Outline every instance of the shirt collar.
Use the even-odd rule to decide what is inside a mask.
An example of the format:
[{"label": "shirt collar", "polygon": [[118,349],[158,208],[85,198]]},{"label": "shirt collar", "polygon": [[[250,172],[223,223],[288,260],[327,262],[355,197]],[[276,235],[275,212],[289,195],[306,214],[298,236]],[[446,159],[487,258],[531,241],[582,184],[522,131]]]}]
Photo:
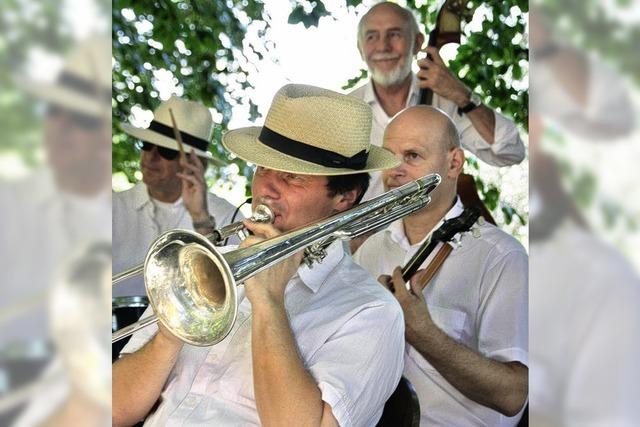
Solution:
[{"label": "shirt collar", "polygon": [[419,101],[418,97],[419,97],[420,90],[418,86],[418,77],[414,74],[412,73],[411,83],[410,90],[408,96],[407,106],[417,105]]},{"label": "shirt collar", "polygon": [[319,263],[314,263],[312,267],[308,267],[306,264],[302,264],[298,269],[297,273],[302,283],[314,293],[316,293],[320,287],[330,275],[331,273],[342,260],[345,254],[343,249],[342,242],[338,240],[332,243],[326,250],[327,253],[324,259]]},{"label": "shirt collar", "polygon": [[[370,78],[364,87],[364,95],[363,100],[370,105],[373,105],[379,103],[374,89],[373,82]],[[408,106],[417,104],[418,100],[417,98],[419,95],[419,89],[417,85],[418,79],[416,75],[412,73],[411,84],[406,106]]]},{"label": "shirt collar", "polygon": [[370,105],[372,105],[378,102],[375,93],[373,85],[373,82],[370,78],[364,87],[364,94],[363,101],[369,104]]},{"label": "shirt collar", "polygon": [[146,205],[151,203],[150,197],[149,197],[146,185],[141,181],[135,185],[132,189],[132,202],[134,210],[140,210]]},{"label": "shirt collar", "polygon": [[388,228],[385,231],[393,241],[404,249],[407,250],[413,246],[421,245],[430,235],[435,230],[443,224],[445,220],[451,219],[457,217],[464,211],[464,207],[459,197],[456,197],[456,200],[453,206],[445,215],[425,237],[423,240],[411,246],[405,234],[403,220],[399,219],[390,224]]},{"label": "shirt collar", "polygon": [[[134,210],[140,210],[149,204],[150,205],[153,203],[148,193],[148,190],[145,184],[141,181],[132,188],[132,202]],[[182,199],[181,197],[173,204],[182,204]]]}]

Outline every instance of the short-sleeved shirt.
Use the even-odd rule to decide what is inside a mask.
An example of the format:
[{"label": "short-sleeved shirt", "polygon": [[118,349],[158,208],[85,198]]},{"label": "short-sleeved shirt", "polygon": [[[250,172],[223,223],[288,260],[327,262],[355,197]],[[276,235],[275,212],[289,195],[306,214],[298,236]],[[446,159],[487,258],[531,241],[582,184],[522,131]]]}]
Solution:
[{"label": "short-sleeved shirt", "polygon": [[[401,308],[390,293],[384,289],[363,269],[344,253],[340,241],[329,246],[327,256],[323,262],[310,268],[303,264],[289,282],[285,292],[285,305],[299,355],[307,371],[312,375],[321,391],[323,401],[331,406],[335,417],[342,426],[364,426],[375,425],[382,413],[384,404],[395,388],[401,376],[404,345],[404,324]],[[145,425],[173,425],[188,426],[205,425],[230,426],[259,424],[253,386],[251,335],[251,304],[244,298],[239,306],[237,320],[228,336],[217,345],[210,347],[197,347],[185,344],[161,394],[161,403],[155,412],[148,417]],[[134,352],[143,346],[153,335],[158,328],[152,326],[135,334],[122,353]],[[239,294],[244,294],[244,287],[239,286]],[[266,348],[253,351],[270,351]]]},{"label": "short-sleeved shirt", "polygon": [[[528,256],[518,241],[491,224],[474,225],[474,232],[461,234],[461,246],[456,246],[423,292],[433,320],[448,336],[486,357],[503,362],[517,361],[528,365]],[[436,426],[514,426],[519,417],[506,417],[467,398],[444,379],[440,373],[415,349],[407,343],[405,353],[405,366],[403,375],[412,383],[418,395],[421,409],[421,425]],[[369,238],[354,255],[354,259],[376,278],[381,274],[391,274],[395,267],[405,265],[423,242],[411,245],[406,237],[402,220],[398,220],[382,231]],[[447,219],[457,216],[464,210],[459,200],[444,218]],[[437,247],[422,267],[428,264],[437,252]]]}]

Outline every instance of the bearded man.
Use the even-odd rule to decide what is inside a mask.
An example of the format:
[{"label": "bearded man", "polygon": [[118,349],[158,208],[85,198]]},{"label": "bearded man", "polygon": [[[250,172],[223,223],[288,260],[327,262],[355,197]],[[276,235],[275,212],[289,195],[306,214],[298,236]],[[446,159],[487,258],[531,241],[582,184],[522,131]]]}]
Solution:
[{"label": "bearded man", "polygon": [[[480,96],[469,89],[446,67],[436,48],[428,47],[422,51],[431,55],[431,59],[426,58],[416,61],[421,70],[416,74],[412,74],[412,63],[425,41],[424,35],[420,33],[415,17],[410,11],[394,3],[384,2],[374,5],[361,19],[358,26],[358,48],[372,78],[363,86],[349,94],[363,100],[371,106],[373,113],[371,144],[382,146],[384,130],[392,117],[406,108],[418,104],[420,88],[430,88],[433,92],[432,106],[441,109],[453,120],[461,139],[461,145],[486,163],[496,166],[507,166],[519,163],[524,159],[525,149],[513,121],[494,111],[482,103]],[[383,188],[380,173],[373,173],[369,189],[363,199],[367,200],[383,192]]]}]

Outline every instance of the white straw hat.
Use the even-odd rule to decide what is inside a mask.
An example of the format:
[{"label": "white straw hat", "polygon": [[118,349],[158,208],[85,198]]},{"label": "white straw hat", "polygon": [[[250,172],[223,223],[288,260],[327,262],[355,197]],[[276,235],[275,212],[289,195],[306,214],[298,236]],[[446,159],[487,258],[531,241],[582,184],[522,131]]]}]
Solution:
[{"label": "white straw hat", "polygon": [[229,131],[223,137],[223,145],[230,151],[246,161],[274,170],[311,175],[345,175],[397,167],[399,162],[393,154],[382,148],[370,144],[372,113],[370,107],[361,100],[329,90],[306,85],[290,84],[280,89],[275,96],[263,127],[249,127]]},{"label": "white straw hat", "polygon": [[38,98],[76,112],[96,117],[111,117],[111,41],[108,36],[91,38],[79,44],[66,59],[62,70],[54,82],[39,82],[35,81],[19,82],[20,86],[29,93]]},{"label": "white straw hat", "polygon": [[121,128],[128,134],[143,141],[178,151],[178,145],[175,139],[174,130],[170,112],[172,111],[184,145],[184,150],[188,153],[193,149],[197,155],[222,165],[220,161],[214,158],[208,149],[214,126],[211,113],[207,107],[199,103],[182,99],[173,95],[169,100],[162,102],[154,112],[154,118],[148,128],[138,128],[128,124],[122,124]]}]

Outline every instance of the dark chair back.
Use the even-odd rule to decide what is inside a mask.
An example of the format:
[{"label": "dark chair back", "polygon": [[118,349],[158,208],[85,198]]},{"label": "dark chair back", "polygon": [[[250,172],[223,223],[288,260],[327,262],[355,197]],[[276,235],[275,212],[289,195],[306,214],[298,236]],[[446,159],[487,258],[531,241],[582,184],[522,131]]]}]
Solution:
[{"label": "dark chair back", "polygon": [[396,389],[387,401],[384,408],[383,413],[376,427],[418,427],[420,423],[420,408],[417,395],[412,385],[406,378],[402,377]]}]

